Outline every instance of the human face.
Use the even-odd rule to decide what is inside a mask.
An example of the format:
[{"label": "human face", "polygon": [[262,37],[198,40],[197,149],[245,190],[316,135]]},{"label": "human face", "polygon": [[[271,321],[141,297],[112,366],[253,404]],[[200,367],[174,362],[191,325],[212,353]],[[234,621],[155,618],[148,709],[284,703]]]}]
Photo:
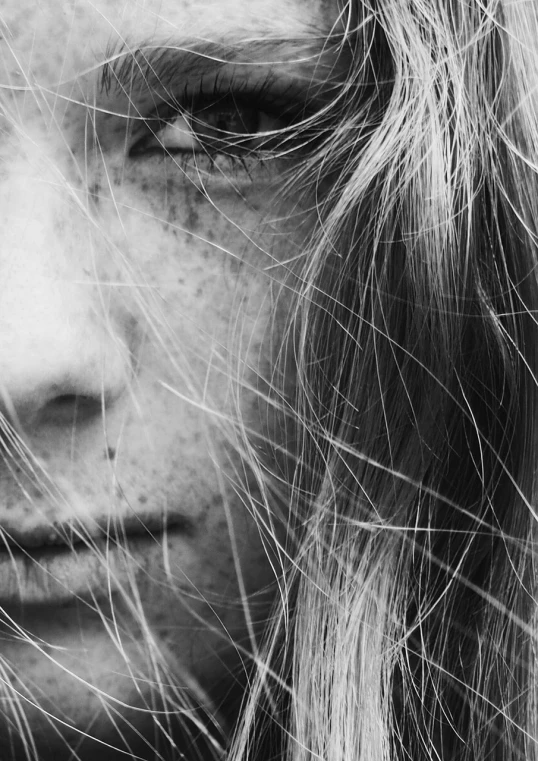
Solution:
[{"label": "human face", "polygon": [[[324,91],[310,85],[335,65],[331,51],[321,52],[337,10],[322,0],[97,0],[3,0],[0,15],[0,395],[3,416],[0,518],[3,546],[0,550],[2,757],[48,759],[121,757],[110,745],[149,758],[168,733],[190,758],[188,735],[197,733],[195,706],[214,711],[221,720],[233,719],[234,692],[275,588],[276,555],[251,516],[256,509],[265,523],[276,522],[285,496],[276,452],[290,449],[283,409],[293,373],[280,382],[286,357],[284,334],[293,283],[292,262],[299,254],[307,212],[297,206],[291,225],[280,224],[279,181],[293,169],[293,159],[276,158],[278,141],[259,134],[284,128],[305,100]],[[175,727],[181,706],[193,716],[179,740]],[[250,134],[225,142],[219,129]]]}]

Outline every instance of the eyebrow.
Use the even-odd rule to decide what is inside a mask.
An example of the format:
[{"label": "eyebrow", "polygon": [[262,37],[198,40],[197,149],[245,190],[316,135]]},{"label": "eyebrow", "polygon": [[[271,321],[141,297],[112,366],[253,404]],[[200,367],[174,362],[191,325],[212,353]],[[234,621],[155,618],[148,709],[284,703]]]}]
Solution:
[{"label": "eyebrow", "polygon": [[338,80],[335,72],[343,70],[337,63],[341,56],[341,36],[319,37],[311,36],[302,38],[254,39],[239,42],[222,40],[218,41],[197,40],[180,44],[147,42],[131,48],[124,41],[108,49],[105,61],[101,66],[99,89],[108,94],[115,89],[130,92],[151,89],[167,89],[177,81],[179,71],[185,77],[214,73],[231,65],[278,69],[282,66],[282,74],[305,80],[306,85],[334,85]]}]

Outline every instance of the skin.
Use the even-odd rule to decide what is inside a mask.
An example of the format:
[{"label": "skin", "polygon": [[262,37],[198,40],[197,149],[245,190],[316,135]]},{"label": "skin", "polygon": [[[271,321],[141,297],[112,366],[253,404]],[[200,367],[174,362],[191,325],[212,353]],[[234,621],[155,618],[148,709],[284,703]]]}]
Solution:
[{"label": "skin", "polygon": [[[144,130],[126,115],[134,110],[146,118],[163,93],[98,90],[99,63],[125,39],[131,47],[145,41],[178,45],[195,40],[314,37],[302,64],[288,64],[298,56],[292,42],[264,50],[262,71],[281,72],[304,88],[318,63],[322,39],[335,22],[335,7],[313,0],[132,0],[62,1],[3,0],[1,9],[0,76],[0,396],[4,418],[0,516],[4,548],[0,550],[1,657],[3,758],[31,758],[30,735],[38,758],[124,758],[112,746],[153,759],[153,745],[163,748],[150,707],[173,710],[173,719],[159,718],[188,758],[196,756],[188,730],[177,734],[177,703],[216,710],[224,723],[233,718],[242,660],[253,647],[251,634],[265,618],[275,585],[274,558],[251,516],[252,504],[263,504],[260,480],[269,488],[268,507],[275,516],[280,510],[277,479],[257,475],[243,464],[244,440],[236,423],[241,420],[265,471],[276,470],[274,446],[288,447],[283,423],[270,400],[271,377],[282,342],[292,280],[287,260],[296,255],[305,232],[276,227],[279,163],[247,159],[245,169],[220,155],[220,169],[208,176],[210,162],[198,155],[202,180],[189,158],[129,152]],[[177,82],[198,86],[200,75],[180,71]]]}]

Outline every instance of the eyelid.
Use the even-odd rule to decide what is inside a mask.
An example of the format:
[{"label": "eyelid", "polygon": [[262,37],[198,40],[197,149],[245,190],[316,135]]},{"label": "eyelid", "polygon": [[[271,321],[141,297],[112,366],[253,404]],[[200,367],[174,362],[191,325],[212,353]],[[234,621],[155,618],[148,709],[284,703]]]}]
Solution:
[{"label": "eyelid", "polygon": [[[164,99],[146,116],[141,115],[136,121],[142,123],[144,135],[135,129],[133,133],[135,140],[129,150],[129,155],[133,157],[144,154],[144,142],[158,136],[167,123],[184,116],[186,131],[192,133],[194,139],[190,144],[186,141],[184,150],[193,149],[202,144],[196,137],[196,116],[222,103],[228,102],[238,108],[247,108],[259,110],[260,114],[280,119],[282,126],[267,132],[277,132],[291,126],[297,121],[307,117],[307,110],[313,110],[298,93],[298,88],[288,83],[286,90],[280,81],[277,85],[270,72],[264,79],[254,82],[219,76],[213,77],[211,81],[203,78],[197,82],[195,88],[191,82],[185,83],[182,94]],[[158,148],[158,144],[150,147]]]},{"label": "eyelid", "polygon": [[207,104],[213,98],[217,99],[232,95],[239,105],[255,105],[261,110],[277,114],[283,112],[289,120],[311,115],[322,108],[327,99],[327,94],[313,85],[311,80],[286,75],[271,68],[240,66],[236,64],[230,64],[209,75],[206,72],[200,76],[186,78],[176,87],[171,86],[161,89],[153,87],[148,91],[153,107],[147,115],[141,110],[137,110],[137,120],[146,121],[167,106],[188,111],[198,107],[198,102],[203,99]]}]

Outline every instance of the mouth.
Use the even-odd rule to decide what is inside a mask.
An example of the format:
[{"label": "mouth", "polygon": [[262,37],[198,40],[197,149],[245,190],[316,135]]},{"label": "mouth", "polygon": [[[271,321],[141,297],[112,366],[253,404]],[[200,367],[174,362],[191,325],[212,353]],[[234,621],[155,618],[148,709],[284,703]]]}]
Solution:
[{"label": "mouth", "polygon": [[166,519],[151,517],[145,519],[134,517],[94,528],[90,531],[66,524],[40,526],[29,531],[4,531],[0,548],[0,606],[19,604],[28,605],[57,604],[78,598],[94,601],[107,598],[132,584],[133,568],[146,566],[149,557],[162,552],[163,539],[171,534],[188,536],[192,531],[192,523],[182,516],[173,516]]},{"label": "mouth", "polygon": [[79,523],[75,524],[69,522],[42,524],[31,528],[21,529],[14,528],[0,529],[0,542],[0,552],[21,551],[28,554],[47,548],[61,548],[72,550],[78,545],[90,545],[97,541],[104,540],[113,543],[120,543],[131,537],[155,537],[170,529],[180,530],[184,533],[191,533],[193,528],[192,521],[179,514],[167,515],[133,515],[119,519],[95,521],[90,528]]}]

